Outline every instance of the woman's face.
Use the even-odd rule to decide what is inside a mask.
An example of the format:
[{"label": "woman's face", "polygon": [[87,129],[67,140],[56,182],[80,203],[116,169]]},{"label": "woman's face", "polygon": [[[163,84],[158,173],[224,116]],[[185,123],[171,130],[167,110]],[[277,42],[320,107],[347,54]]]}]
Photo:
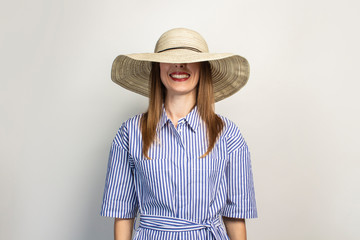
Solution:
[{"label": "woman's face", "polygon": [[199,81],[201,62],[197,62],[195,63],[174,64],[172,63],[160,63],[160,77],[162,82],[167,90],[167,96],[172,95],[172,96],[179,95],[192,95],[196,96],[196,88]]}]

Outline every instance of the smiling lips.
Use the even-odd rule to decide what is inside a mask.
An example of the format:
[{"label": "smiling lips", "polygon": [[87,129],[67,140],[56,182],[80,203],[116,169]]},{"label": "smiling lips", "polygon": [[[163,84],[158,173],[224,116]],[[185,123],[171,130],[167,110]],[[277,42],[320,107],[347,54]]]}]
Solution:
[{"label": "smiling lips", "polygon": [[185,72],[174,72],[168,75],[170,76],[172,80],[182,82],[180,81],[185,81],[189,79],[190,78],[190,74],[189,74]]}]

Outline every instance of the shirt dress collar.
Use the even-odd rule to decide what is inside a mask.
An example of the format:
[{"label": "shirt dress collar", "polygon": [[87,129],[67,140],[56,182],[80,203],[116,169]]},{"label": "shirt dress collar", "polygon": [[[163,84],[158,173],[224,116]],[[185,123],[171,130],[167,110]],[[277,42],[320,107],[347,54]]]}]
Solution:
[{"label": "shirt dress collar", "polygon": [[[201,118],[198,112],[196,104],[195,106],[184,118],[180,119],[179,120],[180,123],[182,119],[183,119],[192,130],[192,131],[196,132],[197,129]],[[162,108],[162,114],[160,118],[158,127],[161,129],[162,128],[169,122],[171,121],[167,116],[165,108],[163,103]]]}]

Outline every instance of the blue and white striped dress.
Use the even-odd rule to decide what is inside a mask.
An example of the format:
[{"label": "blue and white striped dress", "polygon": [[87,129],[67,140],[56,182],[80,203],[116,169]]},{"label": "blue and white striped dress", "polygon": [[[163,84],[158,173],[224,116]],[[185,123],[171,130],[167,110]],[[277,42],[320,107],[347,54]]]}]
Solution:
[{"label": "blue and white striped dress", "polygon": [[207,151],[206,128],[195,107],[187,116],[179,120],[176,129],[164,111],[158,125],[156,139],[149,151],[150,160],[145,159],[142,153],[142,138],[139,126],[141,115],[136,116],[124,122],[118,131],[112,143],[109,159],[101,212],[102,216],[121,218],[134,218],[140,212],[139,226],[134,233],[134,240],[169,239],[202,239],[229,240],[220,216],[235,218],[257,218],[257,212],[250,156],[247,144],[235,124],[226,118],[220,116],[225,124],[221,135],[211,153],[203,158],[199,158]]}]

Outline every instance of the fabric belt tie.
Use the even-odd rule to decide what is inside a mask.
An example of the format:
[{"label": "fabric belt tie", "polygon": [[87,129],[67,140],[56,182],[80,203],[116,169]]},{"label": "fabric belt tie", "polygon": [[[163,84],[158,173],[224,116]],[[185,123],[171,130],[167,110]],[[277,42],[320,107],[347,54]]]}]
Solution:
[{"label": "fabric belt tie", "polygon": [[204,229],[208,229],[214,236],[216,240],[221,240],[225,239],[221,237],[217,229],[221,224],[220,220],[218,217],[212,220],[207,220],[200,223],[192,221],[185,219],[178,218],[165,216],[147,215],[140,215],[140,220],[139,227],[155,230],[162,231],[176,232],[189,231]]}]

